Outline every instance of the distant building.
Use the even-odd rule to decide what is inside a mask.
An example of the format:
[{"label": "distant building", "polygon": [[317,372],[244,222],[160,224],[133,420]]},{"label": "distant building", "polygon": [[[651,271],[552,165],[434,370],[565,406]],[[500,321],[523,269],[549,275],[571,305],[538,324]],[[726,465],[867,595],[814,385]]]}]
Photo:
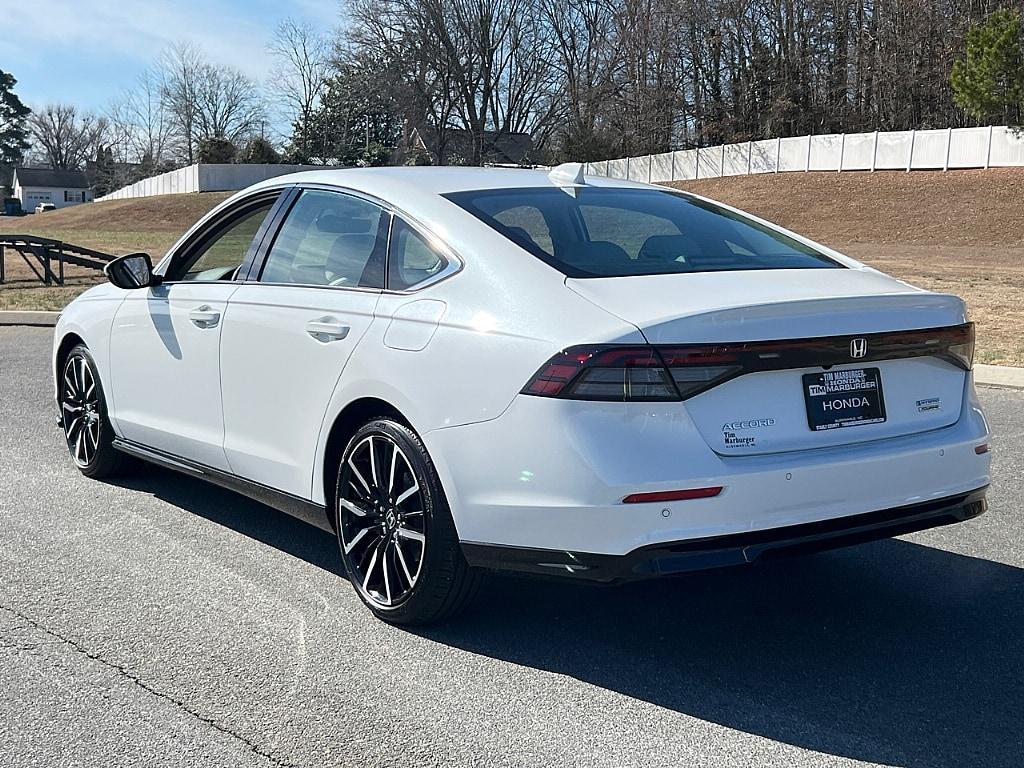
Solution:
[{"label": "distant building", "polygon": [[[474,134],[466,129],[447,129],[442,133],[429,126],[414,127],[409,133],[405,148],[401,147],[402,154],[407,157],[420,153],[428,156],[430,164],[463,165],[473,162]],[[529,134],[485,131],[482,136],[482,165],[518,166],[538,163],[538,153]]]},{"label": "distant building", "polygon": [[87,176],[83,171],[59,170],[44,168],[26,168],[20,167],[15,169],[13,183],[14,197],[19,198],[25,211],[34,211],[38,203],[52,203],[56,209],[92,201],[93,195]]}]

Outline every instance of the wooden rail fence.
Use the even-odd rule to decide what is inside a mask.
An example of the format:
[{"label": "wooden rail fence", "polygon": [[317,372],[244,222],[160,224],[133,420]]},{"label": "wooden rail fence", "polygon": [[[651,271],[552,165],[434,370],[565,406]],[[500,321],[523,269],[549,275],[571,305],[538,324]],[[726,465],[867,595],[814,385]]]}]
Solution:
[{"label": "wooden rail fence", "polygon": [[31,235],[16,235],[0,233],[0,284],[4,283],[6,278],[5,255],[8,248],[17,252],[24,260],[35,276],[45,285],[65,285],[65,265],[69,264],[90,269],[102,270],[108,262],[117,257],[106,253],[57,240]]}]

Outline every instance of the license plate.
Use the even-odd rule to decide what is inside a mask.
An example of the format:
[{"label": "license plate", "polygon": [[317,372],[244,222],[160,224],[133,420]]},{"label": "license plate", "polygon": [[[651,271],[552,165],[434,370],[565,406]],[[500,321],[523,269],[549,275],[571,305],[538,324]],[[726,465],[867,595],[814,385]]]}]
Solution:
[{"label": "license plate", "polygon": [[878,368],[855,369],[827,371],[819,373],[806,374],[802,376],[809,428],[818,431],[880,423],[886,420],[880,373]]}]

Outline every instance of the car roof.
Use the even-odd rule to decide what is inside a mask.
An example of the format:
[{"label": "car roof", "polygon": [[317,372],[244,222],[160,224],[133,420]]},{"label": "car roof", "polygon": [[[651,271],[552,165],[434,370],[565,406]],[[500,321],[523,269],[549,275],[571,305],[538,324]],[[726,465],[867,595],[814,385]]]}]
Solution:
[{"label": "car roof", "polygon": [[[455,192],[493,189],[549,187],[559,186],[549,178],[549,169],[535,169],[479,167],[428,166],[424,167],[392,167],[329,169],[302,172],[276,177],[261,183],[254,188],[300,183],[331,185],[355,190],[389,201],[413,195],[433,194],[440,195]],[[587,186],[644,187],[647,185],[621,180],[587,176],[585,180]]]}]

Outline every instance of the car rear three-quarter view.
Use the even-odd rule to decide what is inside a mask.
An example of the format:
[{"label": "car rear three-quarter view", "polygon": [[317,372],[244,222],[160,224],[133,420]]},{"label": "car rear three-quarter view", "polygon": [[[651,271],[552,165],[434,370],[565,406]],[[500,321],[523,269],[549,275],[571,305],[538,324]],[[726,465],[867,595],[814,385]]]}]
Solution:
[{"label": "car rear three-quarter view", "polygon": [[[800,236],[703,198],[658,187],[584,177],[578,165],[553,170],[385,169],[305,173],[264,182],[215,209],[149,276],[147,268],[86,294],[64,313],[55,343],[56,378],[69,449],[86,474],[103,475],[116,454],[127,454],[202,476],[304,517],[336,533],[343,561],[359,597],[380,617],[405,624],[448,617],[470,601],[483,569],[509,570],[599,582],[629,581],[862,542],[967,519],[983,513],[989,476],[988,429],[972,384],[974,329],[959,298],[916,289]],[[183,413],[170,394],[189,386],[218,393]],[[147,354],[157,368],[141,370],[133,362]]]}]

